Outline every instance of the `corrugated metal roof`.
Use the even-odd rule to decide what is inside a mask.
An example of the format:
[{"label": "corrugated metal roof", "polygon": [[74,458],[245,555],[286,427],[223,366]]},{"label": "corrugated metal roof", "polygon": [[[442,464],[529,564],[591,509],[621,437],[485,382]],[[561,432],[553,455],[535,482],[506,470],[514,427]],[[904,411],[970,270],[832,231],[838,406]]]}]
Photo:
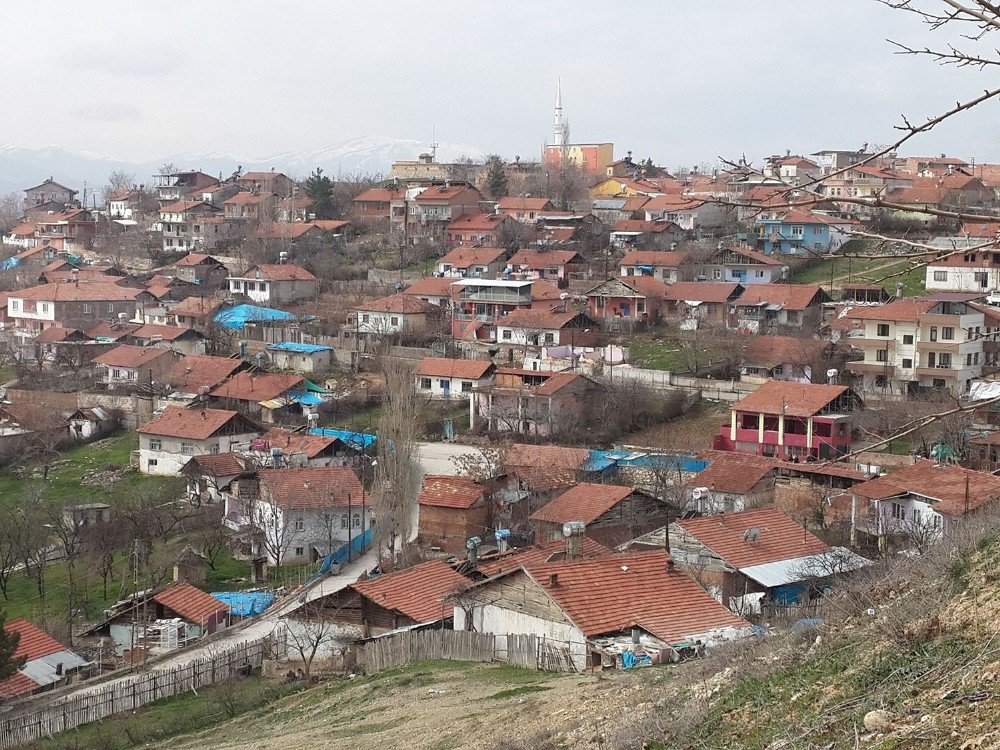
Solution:
[{"label": "corrugated metal roof", "polygon": [[770,588],[794,582],[826,577],[831,575],[853,571],[869,565],[870,561],[842,547],[836,547],[827,552],[772,562],[739,569],[740,572],[763,586]]}]

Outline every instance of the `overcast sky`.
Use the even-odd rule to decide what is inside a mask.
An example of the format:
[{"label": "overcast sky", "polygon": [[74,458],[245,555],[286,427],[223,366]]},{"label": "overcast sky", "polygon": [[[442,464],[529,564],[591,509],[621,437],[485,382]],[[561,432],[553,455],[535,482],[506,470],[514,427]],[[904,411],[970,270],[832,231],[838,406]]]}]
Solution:
[{"label": "overcast sky", "polygon": [[[556,77],[562,77],[564,106],[574,141],[613,141],[617,156],[628,150],[671,167],[745,154],[752,159],[790,149],[793,153],[892,141],[901,112],[919,120],[996,84],[996,73],[941,68],[928,59],[894,55],[886,37],[924,44],[935,40],[914,16],[892,11],[871,0],[631,0],[378,2],[260,2],[256,0],[172,0],[160,3],[110,0],[84,4],[35,0],[4,4],[4,106],[0,108],[0,141],[31,147],[56,145],[134,161],[183,152],[221,152],[251,156],[326,146],[368,134],[429,140],[433,125],[439,141],[470,144],[483,150],[534,158],[550,133]],[[916,141],[906,153],[946,153],[1000,162],[1000,107],[994,102]]]}]

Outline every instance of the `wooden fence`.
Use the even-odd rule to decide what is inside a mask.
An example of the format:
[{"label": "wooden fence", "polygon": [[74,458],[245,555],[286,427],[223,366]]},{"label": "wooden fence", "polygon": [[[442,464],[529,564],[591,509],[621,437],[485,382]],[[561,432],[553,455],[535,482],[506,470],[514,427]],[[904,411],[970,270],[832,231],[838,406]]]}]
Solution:
[{"label": "wooden fence", "polygon": [[498,662],[530,669],[561,672],[577,671],[567,643],[534,635],[520,634],[498,635],[466,631],[437,630],[403,632],[369,641],[358,650],[358,662],[366,674],[397,668],[421,661],[438,659],[477,662]]},{"label": "wooden fence", "polygon": [[90,690],[85,682],[81,684],[81,695],[70,697],[35,711],[15,716],[0,716],[0,750],[5,750],[123,712],[130,711],[158,700],[171,697],[242,674],[261,665],[274,651],[275,645],[272,637],[268,636],[257,641],[240,644],[226,650],[172,669],[158,670],[117,679],[104,685],[94,685]]}]

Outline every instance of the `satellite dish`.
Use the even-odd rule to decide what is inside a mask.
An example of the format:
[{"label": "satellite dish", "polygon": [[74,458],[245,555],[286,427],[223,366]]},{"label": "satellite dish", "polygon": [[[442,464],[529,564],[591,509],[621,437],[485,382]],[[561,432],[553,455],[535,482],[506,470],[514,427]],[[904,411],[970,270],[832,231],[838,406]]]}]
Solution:
[{"label": "satellite dish", "polygon": [[468,539],[466,543],[466,547],[470,550],[477,549],[481,543],[481,539],[477,536],[473,536]]},{"label": "satellite dish", "polygon": [[692,498],[696,500],[702,499],[704,497],[709,493],[709,487],[697,487],[692,490]]}]

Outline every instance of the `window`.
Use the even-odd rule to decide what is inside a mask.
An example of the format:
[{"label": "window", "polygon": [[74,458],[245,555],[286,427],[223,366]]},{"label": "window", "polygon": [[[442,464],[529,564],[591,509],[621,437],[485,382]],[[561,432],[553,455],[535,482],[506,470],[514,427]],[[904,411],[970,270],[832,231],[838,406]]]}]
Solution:
[{"label": "window", "polygon": [[158,461],[155,459],[148,459],[147,464],[147,468],[148,470],[152,470],[158,465]]},{"label": "window", "polygon": [[397,316],[391,316],[390,319],[390,325],[393,326],[398,326],[399,324],[399,317]]},{"label": "window", "polygon": [[972,353],[968,353],[966,357],[966,365],[971,367],[972,363],[973,365],[972,358],[973,360]]},{"label": "window", "polygon": [[[545,335],[545,344],[553,344],[555,339],[554,333],[548,332]],[[643,312],[640,309],[639,312]]]},{"label": "window", "polygon": [[504,329],[502,332],[502,339],[506,340],[510,340],[512,337],[512,333],[510,329]]},{"label": "window", "polygon": [[941,339],[946,341],[954,339],[955,328],[946,326],[941,328]]},{"label": "window", "polygon": [[902,360],[901,367],[904,369],[912,369],[913,365],[913,360],[909,358],[903,358]]},{"label": "window", "polygon": [[941,270],[935,270],[933,273],[933,280],[937,282],[947,282],[947,271]]},{"label": "window", "polygon": [[975,283],[982,288],[988,287],[988,273],[984,272],[975,272],[974,275]]},{"label": "window", "polygon": [[473,383],[470,381],[462,381],[461,386],[461,392],[470,392],[472,389]]},{"label": "window", "polygon": [[938,388],[946,388],[946,381],[942,378],[934,378],[932,382],[933,387]]},{"label": "window", "polygon": [[791,228],[791,232],[793,235],[797,235],[801,236],[803,233],[803,226],[799,225],[793,225]]},{"label": "window", "polygon": [[952,357],[950,353],[945,352],[943,353],[939,353],[938,358],[938,368],[951,368],[952,364]]},{"label": "window", "polygon": [[432,386],[431,378],[421,378],[420,383],[420,388],[423,390],[430,390]]},{"label": "window", "polygon": [[21,306],[21,301],[17,299],[15,299],[11,301],[11,306],[13,311],[19,311]]},{"label": "window", "polygon": [[296,557],[300,557],[304,556],[304,547],[296,547],[294,553]]},{"label": "window", "polygon": [[354,513],[352,516],[352,526],[355,528],[359,528],[361,525],[361,517],[360,513]]},{"label": "window", "polygon": [[367,324],[370,320],[370,315],[368,314],[363,314],[362,317],[362,322]]},{"label": "window", "polygon": [[162,441],[158,438],[151,438],[149,445],[149,450],[158,451],[162,449]]},{"label": "window", "polygon": [[905,519],[905,511],[902,504],[897,502],[893,502],[891,508],[891,512],[892,518],[897,520],[901,520]]},{"label": "window", "polygon": [[877,349],[876,352],[876,362],[888,362],[888,352],[884,349]]},{"label": "window", "polygon": [[340,529],[348,529],[348,517],[345,513],[340,518]]},{"label": "window", "polygon": [[304,519],[301,517],[297,517],[294,523],[294,527],[296,531],[300,531],[304,530]]},{"label": "window", "polygon": [[763,278],[765,274],[763,270],[756,270],[754,275],[758,278]]},{"label": "window", "polygon": [[114,312],[114,303],[108,303],[107,310],[110,313]]},{"label": "window", "polygon": [[111,370],[111,375],[112,379],[120,379],[123,377],[120,369],[115,368]]},{"label": "window", "polygon": [[877,324],[877,335],[881,337],[885,337],[889,336],[889,324]]},{"label": "window", "polygon": [[974,365],[978,365],[980,361],[979,354],[979,352],[975,352],[974,354],[973,352],[973,363]]},{"label": "window", "polygon": [[83,313],[86,314],[91,314],[92,310],[90,304],[84,304],[83,307]]},{"label": "window", "polygon": [[723,278],[723,274],[722,269],[713,269],[713,278],[716,279],[721,279]]},{"label": "window", "polygon": [[938,330],[936,326],[930,326],[930,341],[934,342],[938,340]]},{"label": "window", "polygon": [[913,345],[914,341],[914,335],[903,335],[903,345]]}]

